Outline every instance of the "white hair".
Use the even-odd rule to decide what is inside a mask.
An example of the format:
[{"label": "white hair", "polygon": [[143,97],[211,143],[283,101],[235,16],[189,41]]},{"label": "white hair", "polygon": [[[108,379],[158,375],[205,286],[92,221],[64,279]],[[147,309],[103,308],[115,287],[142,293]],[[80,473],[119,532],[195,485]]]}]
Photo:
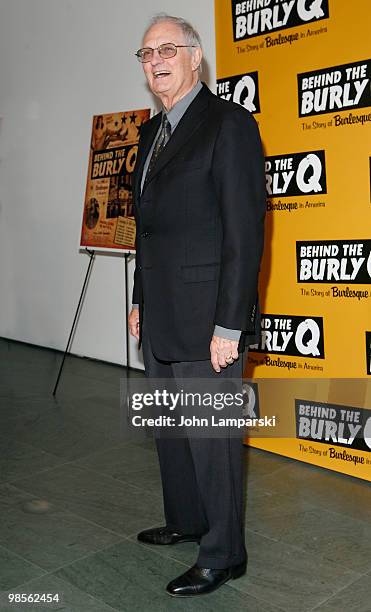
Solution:
[{"label": "white hair", "polygon": [[[200,36],[196,29],[186,20],[182,18],[169,15],[169,14],[162,12],[157,14],[152,17],[144,34],[143,39],[152,26],[154,26],[160,23],[171,23],[179,27],[184,35],[185,43],[190,46],[189,51],[193,55],[193,46],[198,47],[202,50],[202,44]],[[202,70],[201,63],[198,68],[200,74]]]}]

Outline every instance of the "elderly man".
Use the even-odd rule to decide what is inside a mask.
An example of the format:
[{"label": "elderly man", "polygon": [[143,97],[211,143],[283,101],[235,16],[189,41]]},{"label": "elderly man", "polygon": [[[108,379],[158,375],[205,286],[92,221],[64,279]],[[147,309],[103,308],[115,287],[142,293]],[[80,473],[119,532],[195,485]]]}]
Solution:
[{"label": "elderly man", "polygon": [[[252,115],[240,106],[217,98],[199,79],[202,57],[200,37],[191,25],[183,19],[162,14],[153,19],[145,33],[141,49],[136,54],[142,65],[150,89],[161,101],[163,110],[142,127],[134,180],[134,208],[137,227],[136,256],[132,310],[129,316],[129,329],[142,345],[146,375],[151,378],[179,380],[183,378],[242,378],[244,349],[257,340],[260,316],[257,294],[258,276],[262,251],[265,210],[265,184],[263,154],[257,125]],[[213,591],[230,579],[240,577],[246,570],[246,554],[243,523],[243,445],[241,437],[201,438],[186,436],[175,438],[159,436],[156,440],[161,472],[166,526],[141,531],[137,540],[154,545],[169,545],[187,541],[198,541],[200,545],[197,563],[167,585],[167,592],[174,596],[192,596]]]}]

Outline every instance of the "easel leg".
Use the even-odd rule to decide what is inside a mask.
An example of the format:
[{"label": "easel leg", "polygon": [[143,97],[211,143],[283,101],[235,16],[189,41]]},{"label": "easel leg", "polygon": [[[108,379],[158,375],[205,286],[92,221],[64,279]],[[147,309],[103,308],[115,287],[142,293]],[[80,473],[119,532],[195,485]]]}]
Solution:
[{"label": "easel leg", "polygon": [[80,311],[90,274],[95,257],[95,251],[91,251],[87,249],[85,249],[90,258],[88,267],[83,285],[78,304],[71,329],[66,347],[55,385],[53,392],[53,396],[55,396],[64,365],[65,360],[69,350],[72,337],[75,330],[76,324]]},{"label": "easel leg", "polygon": [[126,332],[126,367],[128,371],[130,368],[130,358],[129,337],[129,327],[128,323],[129,309],[129,305],[128,282],[128,260],[132,253],[124,253],[125,265],[125,310]]}]

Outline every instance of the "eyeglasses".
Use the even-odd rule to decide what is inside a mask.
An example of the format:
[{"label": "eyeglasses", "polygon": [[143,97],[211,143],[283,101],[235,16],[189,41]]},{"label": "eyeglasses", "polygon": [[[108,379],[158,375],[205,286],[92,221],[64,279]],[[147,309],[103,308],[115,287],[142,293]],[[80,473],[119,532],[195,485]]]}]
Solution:
[{"label": "eyeglasses", "polygon": [[154,51],[157,50],[161,58],[166,59],[173,57],[177,54],[177,49],[180,48],[192,47],[196,48],[196,45],[176,45],[172,43],[165,43],[154,49],[149,47],[142,48],[138,50],[135,54],[141,63],[145,63],[151,61],[153,57]]}]

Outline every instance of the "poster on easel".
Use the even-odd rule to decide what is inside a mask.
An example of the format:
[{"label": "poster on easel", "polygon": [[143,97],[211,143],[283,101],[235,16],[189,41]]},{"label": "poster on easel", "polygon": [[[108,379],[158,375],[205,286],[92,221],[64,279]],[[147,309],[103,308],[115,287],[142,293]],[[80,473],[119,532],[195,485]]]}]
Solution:
[{"label": "poster on easel", "polygon": [[99,251],[106,251],[135,252],[135,221],[133,215],[132,178],[136,160],[141,127],[150,117],[150,109],[137,110],[103,114],[93,116],[88,171],[82,222],[80,242],[80,248],[89,248]]}]

